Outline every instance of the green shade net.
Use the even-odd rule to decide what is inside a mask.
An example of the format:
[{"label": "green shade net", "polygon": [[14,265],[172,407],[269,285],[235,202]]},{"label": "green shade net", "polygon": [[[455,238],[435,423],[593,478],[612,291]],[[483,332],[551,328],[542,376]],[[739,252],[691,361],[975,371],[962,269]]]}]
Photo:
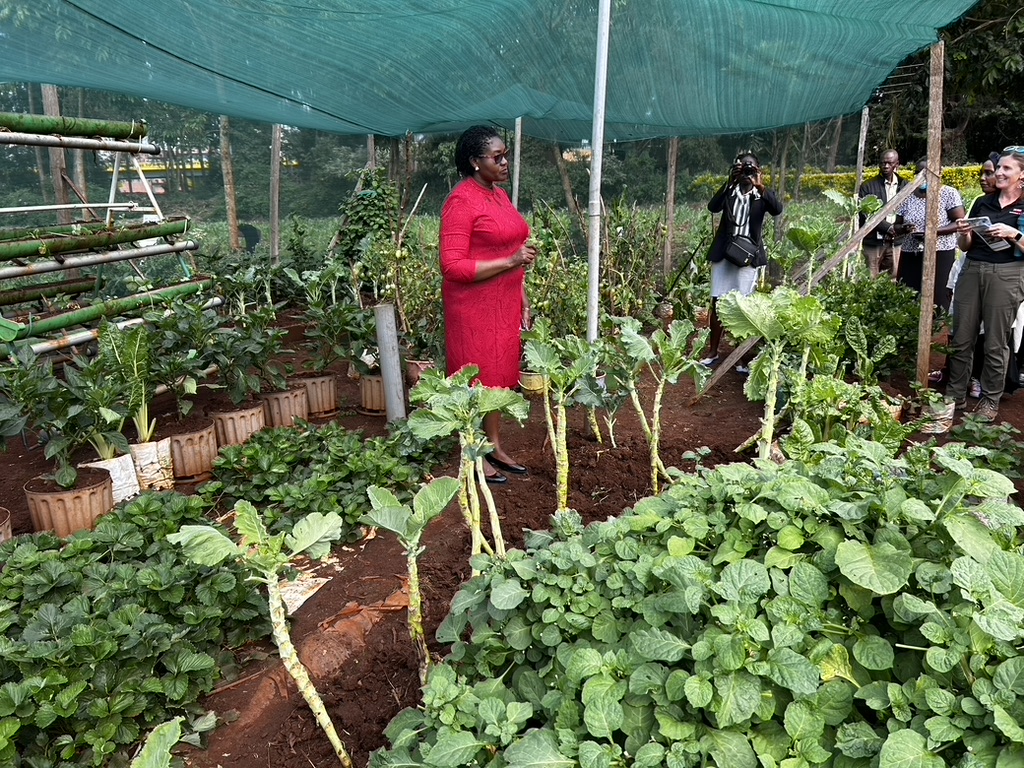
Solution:
[{"label": "green shade net", "polygon": [[[510,126],[521,115],[526,134],[576,142],[591,135],[598,14],[597,0],[291,0],[280,2],[253,0],[0,0],[0,79],[85,87],[145,97],[219,114],[341,133],[393,135],[458,129],[485,121]],[[977,0],[648,0],[613,0],[605,136],[610,140],[748,132],[830,118],[858,110],[903,58],[937,41],[937,30],[961,17]]]}]

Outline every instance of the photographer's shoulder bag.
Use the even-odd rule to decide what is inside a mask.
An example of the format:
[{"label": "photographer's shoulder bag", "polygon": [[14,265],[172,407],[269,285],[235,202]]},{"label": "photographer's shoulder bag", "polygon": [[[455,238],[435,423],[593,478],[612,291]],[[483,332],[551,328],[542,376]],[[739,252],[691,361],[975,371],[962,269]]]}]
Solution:
[{"label": "photographer's shoulder bag", "polygon": [[751,238],[740,235],[734,235],[729,238],[725,248],[725,257],[731,263],[739,267],[743,267],[752,266],[760,255],[760,251],[757,245]]}]

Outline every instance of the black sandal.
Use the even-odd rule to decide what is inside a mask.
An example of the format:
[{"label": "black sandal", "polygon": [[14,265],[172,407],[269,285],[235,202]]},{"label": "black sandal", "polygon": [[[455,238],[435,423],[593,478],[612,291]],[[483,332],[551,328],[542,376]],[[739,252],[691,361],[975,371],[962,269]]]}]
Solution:
[{"label": "black sandal", "polygon": [[525,475],[529,472],[526,467],[519,465],[506,463],[496,458],[493,453],[486,456],[486,461],[496,468],[517,475]]}]

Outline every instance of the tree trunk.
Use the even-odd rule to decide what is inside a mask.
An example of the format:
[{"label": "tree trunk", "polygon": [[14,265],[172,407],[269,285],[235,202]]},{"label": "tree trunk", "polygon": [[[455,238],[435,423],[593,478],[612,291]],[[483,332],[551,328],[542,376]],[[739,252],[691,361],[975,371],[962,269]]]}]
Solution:
[{"label": "tree trunk", "polygon": [[[46,173],[46,167],[44,162],[43,147],[39,146],[34,147],[36,162],[36,166],[40,187],[41,197],[44,204],[50,204],[50,191],[47,184]],[[27,86],[29,106],[30,113],[35,114],[38,108],[36,101],[34,84],[29,83]]]},{"label": "tree trunk", "polygon": [[220,116],[220,141],[221,161],[225,195],[226,213],[229,232],[229,243],[232,251],[237,251],[241,249],[237,208],[237,202],[233,163],[230,139],[230,125],[228,116]]},{"label": "tree trunk", "polygon": [[788,153],[790,141],[790,130],[788,128],[782,132],[782,144],[780,156],[777,181],[775,185],[777,195],[780,200],[784,200],[786,189],[786,181],[788,158]]},{"label": "tree trunk", "polygon": [[271,162],[270,205],[270,227],[271,241],[270,246],[272,263],[277,264],[280,258],[280,202],[282,125],[274,124],[272,135]]},{"label": "tree trunk", "polygon": [[[50,147],[48,151],[51,177],[57,205],[67,205],[69,201],[67,186],[64,179],[67,169],[63,147]],[[60,118],[60,104],[57,86],[43,84],[42,91],[44,112],[48,117]],[[73,222],[74,218],[72,211],[64,209],[57,211],[57,219],[59,224],[68,224]]]},{"label": "tree trunk", "polygon": [[805,123],[804,127],[802,144],[798,155],[795,179],[794,200],[800,201],[801,181],[804,171],[810,138],[811,123]]},{"label": "tree trunk", "polygon": [[834,123],[835,126],[832,140],[828,150],[828,154],[825,169],[826,173],[834,173],[837,161],[838,151],[842,128],[842,117],[838,117]]},{"label": "tree trunk", "polygon": [[666,290],[669,277],[672,270],[672,253],[674,237],[676,181],[679,143],[679,137],[672,137],[667,146],[668,162],[666,193],[666,234],[663,257],[663,276],[666,282]]},{"label": "tree trunk", "polygon": [[[83,202],[87,202],[89,198],[85,156],[86,150],[82,149],[76,149],[72,151],[74,171],[74,181]],[[77,90],[77,115],[79,119],[83,118],[84,106],[84,96],[85,92],[82,87]]]},{"label": "tree trunk", "polygon": [[368,169],[372,170],[376,169],[376,153],[375,136],[372,134],[367,134],[367,154],[368,156],[366,166]]},{"label": "tree trunk", "polygon": [[582,213],[579,206],[572,189],[571,181],[560,149],[556,141],[552,145],[553,154],[559,174],[569,211],[575,216],[576,220],[582,222]]}]

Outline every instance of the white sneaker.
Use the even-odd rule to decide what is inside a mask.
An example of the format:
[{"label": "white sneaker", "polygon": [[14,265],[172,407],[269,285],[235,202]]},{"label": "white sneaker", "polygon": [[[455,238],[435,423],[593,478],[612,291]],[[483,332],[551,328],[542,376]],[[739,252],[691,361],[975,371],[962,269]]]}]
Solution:
[{"label": "white sneaker", "polygon": [[979,379],[971,378],[969,382],[968,392],[968,396],[975,399],[980,399],[982,395],[982,390]]},{"label": "white sneaker", "polygon": [[735,367],[735,371],[739,374],[744,375],[749,375],[750,371],[749,367],[742,364],[740,364]]}]

